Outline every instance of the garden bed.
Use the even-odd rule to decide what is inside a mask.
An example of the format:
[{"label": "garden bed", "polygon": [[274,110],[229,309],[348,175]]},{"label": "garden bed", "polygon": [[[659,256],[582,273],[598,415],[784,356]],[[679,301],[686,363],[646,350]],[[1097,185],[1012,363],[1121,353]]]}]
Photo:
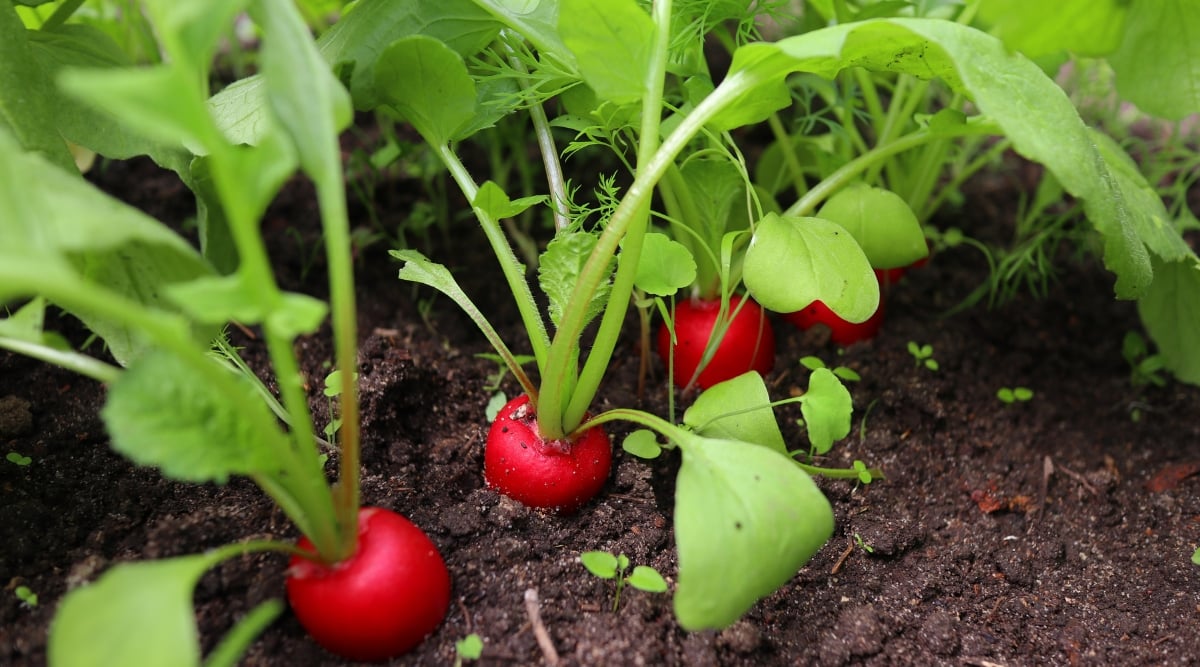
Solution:
[{"label": "garden bed", "polygon": [[[469,321],[445,299],[435,300],[427,323],[417,305],[433,293],[396,280],[397,265],[376,245],[358,257],[364,445],[363,501],[402,512],[427,532],[445,556],[454,583],[450,613],[435,634],[396,664],[451,665],[456,641],[474,632],[485,640],[481,665],[539,664],[545,659],[528,612],[526,590],[537,591],[541,622],[564,665],[967,664],[1187,664],[1200,661],[1200,569],[1189,560],[1200,541],[1200,477],[1187,476],[1200,462],[1200,390],[1180,384],[1135,389],[1120,351],[1123,333],[1140,328],[1134,305],[1112,299],[1112,277],[1095,263],[1070,263],[1044,299],[1023,296],[998,311],[978,307],[945,319],[938,317],[984,278],[986,269],[969,248],[944,252],[892,290],[883,334],[839,354],[820,337],[775,322],[781,350],[767,384],[778,397],[799,391],[806,378],[796,360],[812,353],[856,371],[854,432],[834,450],[833,466],[862,459],[888,476],[868,486],[821,480],[838,518],[834,537],[796,577],[725,631],[687,633],[674,622],[669,596],[626,590],[612,613],[613,584],[590,575],[578,561],[580,551],[605,550],[654,567],[671,582],[676,570],[670,518],[677,453],[649,463],[617,450],[614,471],[601,496],[573,517],[531,511],[484,488],[482,470],[488,392],[481,390],[496,366],[474,355],[490,350]],[[94,382],[4,351],[0,356],[0,399],[7,398],[3,447],[31,458],[29,465],[0,464],[0,564],[8,587],[0,608],[0,664],[43,665],[48,624],[60,597],[115,562],[188,554],[242,539],[296,536],[286,517],[246,479],[222,487],[171,483],[110,453],[98,414],[105,390]],[[284,556],[259,554],[231,559],[204,577],[195,597],[207,650],[245,610],[283,593]],[[191,206],[190,193],[142,161],[103,170],[95,179],[161,219],[181,221]],[[316,230],[310,194],[298,186],[273,209],[266,221],[284,287],[322,294],[323,270],[301,276],[295,237],[283,233],[284,224]],[[430,256],[453,259],[451,267],[511,341],[522,339],[514,312],[483,246],[472,255],[459,245],[453,255],[433,247]],[[246,665],[337,665],[286,612],[248,651]],[[957,226],[1001,236],[1011,223],[1019,181],[974,184]],[[625,340],[594,407],[628,406],[636,392],[637,347]],[[325,332],[298,343],[304,368],[313,384],[323,379],[332,353]],[[909,341],[931,345],[940,371],[920,366],[906,348]],[[666,415],[661,370],[640,407]],[[259,342],[239,332],[234,340],[258,368],[265,359]],[[1034,399],[1009,405],[996,398],[998,388],[1031,387]],[[799,441],[795,405],[779,409],[788,441]],[[31,608],[12,593],[25,585],[40,598]],[[329,407],[314,399],[319,425]]]}]

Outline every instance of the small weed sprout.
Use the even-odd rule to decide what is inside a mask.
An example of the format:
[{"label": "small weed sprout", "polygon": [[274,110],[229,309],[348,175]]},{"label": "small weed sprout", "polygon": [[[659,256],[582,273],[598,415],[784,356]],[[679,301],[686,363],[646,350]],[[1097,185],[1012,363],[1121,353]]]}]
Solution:
[{"label": "small weed sprout", "polygon": [[874,554],[874,547],[864,541],[858,533],[855,533],[853,537],[856,545],[864,551],[869,554]]},{"label": "small weed sprout", "polygon": [[615,579],[616,585],[612,607],[613,612],[617,611],[622,591],[626,584],[644,592],[659,593],[667,592],[668,586],[662,576],[652,567],[640,565],[635,567],[626,575],[631,563],[625,554],[615,555],[601,551],[591,551],[580,554],[580,561],[593,575],[605,579]]},{"label": "small weed sprout", "polygon": [[455,667],[460,667],[466,661],[474,661],[481,658],[484,645],[482,638],[477,633],[472,633],[455,642],[456,658],[454,664]]},{"label": "small weed sprout", "polygon": [[864,484],[869,484],[874,480],[874,476],[866,464],[862,461],[857,459],[852,463],[853,470],[857,471],[857,477],[860,482]]},{"label": "small weed sprout", "polygon": [[1002,402],[1009,405],[1019,402],[1028,402],[1034,397],[1034,391],[1026,387],[1016,387],[1012,388],[1006,387],[1002,387],[996,391],[997,398]]},{"label": "small weed sprout", "polygon": [[[327,375],[324,381],[324,386],[323,393],[329,400],[330,421],[324,429],[324,435],[332,441],[335,435],[341,427],[342,421],[341,416],[335,416],[335,412],[334,399],[340,396],[342,389],[341,370],[335,370]],[[354,381],[358,382],[358,374],[354,373]]]},{"label": "small weed sprout", "polygon": [[[845,366],[839,366],[830,369],[837,377],[844,381],[851,382],[856,382],[861,380],[861,376],[855,371]],[[815,356],[807,356],[800,359],[799,363],[810,371],[822,368],[828,368],[822,360]]]},{"label": "small weed sprout", "polygon": [[22,585],[16,587],[14,591],[16,597],[22,601],[22,605],[28,608],[36,607],[38,603],[38,595],[32,591],[29,587]]},{"label": "small weed sprout", "polygon": [[919,345],[914,341],[908,341],[907,348],[909,353],[913,356],[917,366],[923,366],[931,371],[935,372],[939,370],[939,364],[933,357],[933,347],[929,344]]},{"label": "small weed sprout", "polygon": [[31,457],[25,456],[15,451],[11,451],[5,456],[6,460],[18,466],[24,467],[30,465],[32,461]]},{"label": "small weed sprout", "polygon": [[1146,341],[1138,332],[1130,331],[1125,334],[1122,344],[1122,355],[1129,365],[1130,369],[1130,382],[1135,387],[1144,387],[1150,385],[1161,387],[1165,386],[1167,381],[1162,372],[1165,367],[1165,360],[1159,354],[1150,354]]}]

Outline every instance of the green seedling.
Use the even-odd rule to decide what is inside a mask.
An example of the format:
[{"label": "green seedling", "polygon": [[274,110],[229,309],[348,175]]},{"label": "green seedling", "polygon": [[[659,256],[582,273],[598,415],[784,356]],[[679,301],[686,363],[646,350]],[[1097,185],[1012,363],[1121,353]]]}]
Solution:
[{"label": "green seedling", "polygon": [[38,595],[32,591],[29,587],[22,585],[15,587],[14,592],[17,598],[21,600],[23,605],[30,608],[38,606]]},{"label": "green seedling", "polygon": [[461,667],[465,662],[478,660],[481,658],[484,646],[482,638],[477,633],[472,633],[455,642],[456,659],[454,663],[455,667]]},{"label": "green seedling", "polygon": [[923,366],[931,371],[935,372],[939,370],[939,364],[933,357],[934,351],[932,345],[928,344],[920,345],[913,341],[907,342],[907,351],[913,356],[915,363],[918,367]]},{"label": "green seedling", "polygon": [[875,473],[862,461],[856,459],[852,465],[853,470],[857,472],[858,480],[864,484],[870,484],[875,478]]},{"label": "green seedling", "polygon": [[855,533],[853,537],[856,545],[860,548],[865,552],[869,554],[874,554],[874,547],[869,544],[865,543],[859,534]]},{"label": "green seedling", "polygon": [[1164,373],[1167,366],[1166,360],[1159,354],[1150,354],[1146,339],[1136,331],[1130,331],[1125,334],[1122,343],[1122,354],[1130,369],[1130,383],[1136,388],[1148,386],[1162,387],[1166,385],[1166,379]]},{"label": "green seedling", "polygon": [[[861,380],[861,376],[854,370],[844,366],[838,366],[831,369],[834,374],[841,380],[849,382],[856,382]],[[828,368],[820,358],[813,356],[807,356],[800,359],[799,363],[810,371],[820,368]]]},{"label": "green seedling", "polygon": [[[487,380],[483,388],[486,392],[495,392],[499,390],[502,382],[509,374],[509,370],[503,358],[494,353],[477,353],[475,357],[491,361],[497,364],[497,370],[493,373],[487,374]],[[514,361],[522,366],[527,365],[536,359],[531,355],[514,355]],[[494,419],[494,414],[489,420]]]},{"label": "green seedling", "polygon": [[[324,435],[332,441],[342,426],[342,417],[337,415],[335,399],[341,396],[344,389],[344,385],[340,370],[334,370],[327,375],[324,381],[323,395],[328,399],[328,405],[330,420],[323,430]],[[354,373],[354,380],[356,385],[358,381],[358,374]]]},{"label": "green seedling", "polygon": [[661,575],[655,569],[648,566],[638,565],[629,570],[631,564],[627,556],[623,554],[616,555],[601,551],[588,551],[580,554],[580,561],[592,574],[603,579],[615,580],[616,586],[611,611],[616,612],[618,608],[622,591],[625,585],[650,593],[665,593],[668,589],[668,585]]},{"label": "green seedling", "polygon": [[1013,388],[1003,387],[996,391],[997,398],[1002,402],[1009,405],[1019,402],[1029,402],[1034,396],[1033,390],[1026,387],[1017,387]]},{"label": "green seedling", "polygon": [[24,467],[30,465],[32,461],[31,457],[25,456],[17,452],[9,452],[6,456],[6,460],[16,465]]}]

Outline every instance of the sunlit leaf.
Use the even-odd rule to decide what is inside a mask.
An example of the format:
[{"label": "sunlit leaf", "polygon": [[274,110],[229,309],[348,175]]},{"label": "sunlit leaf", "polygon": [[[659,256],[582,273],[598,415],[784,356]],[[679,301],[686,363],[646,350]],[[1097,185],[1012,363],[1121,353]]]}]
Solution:
[{"label": "sunlit leaf", "polygon": [[683,451],[683,461],[677,478],[674,519],[679,566],[674,608],[679,624],[690,631],[725,627],[733,623],[759,599],[786,583],[819,549],[834,531],[832,507],[811,479],[785,456],[769,448],[736,441],[712,439],[691,435],[677,443]]},{"label": "sunlit leaf", "polygon": [[863,322],[875,312],[879,299],[879,288],[867,259],[853,237],[838,224],[818,218],[801,218],[768,214],[757,226],[745,256],[743,281],[750,293],[766,309],[786,313],[800,310],[816,300],[821,300],[842,318],[852,322]]}]

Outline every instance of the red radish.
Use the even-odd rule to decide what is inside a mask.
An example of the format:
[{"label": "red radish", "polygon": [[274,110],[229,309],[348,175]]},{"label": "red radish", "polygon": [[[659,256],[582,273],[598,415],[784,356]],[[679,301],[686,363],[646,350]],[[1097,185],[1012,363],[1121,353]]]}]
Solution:
[{"label": "red radish", "polygon": [[523,394],[510,401],[500,410],[489,431],[485,451],[484,475],[487,486],[530,507],[549,509],[565,514],[573,513],[599,492],[608,477],[612,462],[611,444],[605,431],[599,427],[590,428],[571,440],[544,440],[539,433],[535,411],[528,396]]},{"label": "red radish", "polygon": [[831,330],[831,339],[836,345],[847,346],[853,343],[872,338],[878,334],[884,319],[884,305],[882,299],[874,314],[863,323],[851,323],[841,318],[820,300],[816,300],[802,310],[785,315],[786,319],[799,328],[805,330],[817,324],[823,324]]},{"label": "red radish", "polygon": [[[358,548],[346,561],[330,565],[298,556],[292,556],[287,575],[286,586],[289,603],[303,627],[321,646],[333,653],[355,661],[380,661],[403,654],[416,646],[440,624],[448,610],[451,584],[447,569],[435,545],[417,526],[395,512],[375,507],[363,507],[358,512]],[[311,541],[302,537],[297,546],[302,550],[316,554]]]},{"label": "red radish", "polygon": [[[751,299],[735,295],[730,298],[729,312],[736,312],[714,354],[694,382],[703,389],[753,370],[765,375],[773,368],[775,353],[774,334],[762,308]],[[674,348],[674,376],[677,384],[684,386],[695,374],[717,321],[720,307],[719,301],[689,299],[675,305],[674,324],[677,342]],[[664,323],[658,332],[657,349],[659,356],[666,362],[672,349],[670,332]]]}]

